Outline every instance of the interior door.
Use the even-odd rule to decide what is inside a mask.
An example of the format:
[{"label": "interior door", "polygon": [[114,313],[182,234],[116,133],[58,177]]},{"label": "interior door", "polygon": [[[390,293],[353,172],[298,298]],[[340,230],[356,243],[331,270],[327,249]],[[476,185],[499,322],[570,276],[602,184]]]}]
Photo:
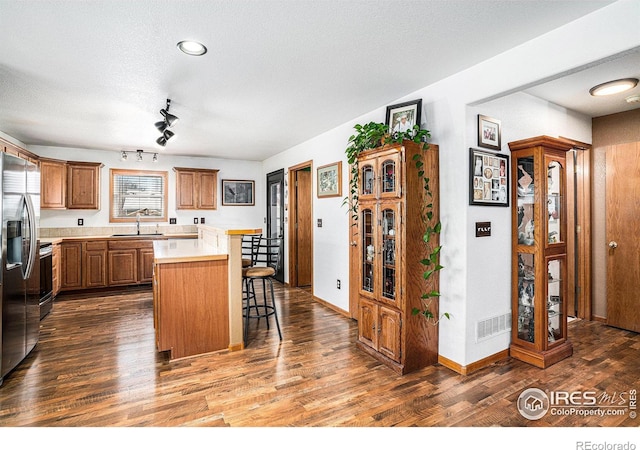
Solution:
[{"label": "interior door", "polygon": [[[283,198],[284,186],[284,168],[267,174],[267,237],[272,238],[284,237],[284,202]],[[284,265],[282,261],[274,277],[279,282],[284,283]]]},{"label": "interior door", "polygon": [[310,255],[312,255],[312,232],[311,185],[311,167],[296,171],[296,201],[297,205],[296,210],[296,236],[297,246],[296,258],[297,268],[297,286],[303,287],[312,285],[312,260]]},{"label": "interior door", "polygon": [[640,169],[640,141],[606,147],[606,243],[608,247],[607,264],[607,324],[640,333],[640,299],[638,295],[640,288],[640,240],[637,233],[640,227]]}]

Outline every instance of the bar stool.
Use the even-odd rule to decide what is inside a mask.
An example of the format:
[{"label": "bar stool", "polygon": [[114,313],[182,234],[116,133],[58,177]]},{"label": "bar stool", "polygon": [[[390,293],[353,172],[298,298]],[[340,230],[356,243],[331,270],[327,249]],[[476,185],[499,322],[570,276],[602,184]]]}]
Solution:
[{"label": "bar stool", "polygon": [[[258,319],[265,318],[267,323],[267,329],[270,329],[269,318],[274,316],[280,340],[282,340],[282,334],[279,323],[273,285],[273,277],[280,267],[282,252],[282,238],[267,238],[261,237],[260,241],[254,262],[254,265],[243,269],[243,281],[246,285],[244,316],[244,336],[245,346],[247,345],[248,333],[248,328],[250,319]],[[255,281],[262,281],[262,298],[257,297],[255,293]],[[269,287],[269,291],[267,291],[267,283]]]}]

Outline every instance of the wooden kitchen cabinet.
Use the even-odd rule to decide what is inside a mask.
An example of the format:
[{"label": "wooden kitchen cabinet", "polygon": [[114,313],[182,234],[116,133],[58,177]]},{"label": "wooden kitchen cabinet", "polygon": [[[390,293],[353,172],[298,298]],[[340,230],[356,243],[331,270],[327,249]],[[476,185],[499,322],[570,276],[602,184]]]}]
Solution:
[{"label": "wooden kitchen cabinet", "polygon": [[60,271],[61,279],[61,290],[67,290],[80,289],[83,287],[82,278],[82,242],[64,242],[60,244],[61,267]]},{"label": "wooden kitchen cabinet", "polygon": [[40,162],[41,184],[41,209],[66,209],[67,171],[67,166],[66,161],[47,159],[42,158]]},{"label": "wooden kitchen cabinet", "polygon": [[[402,144],[394,144],[362,152],[358,157],[358,196],[356,252],[357,257],[349,263],[358,269],[358,347],[399,373],[404,374],[438,362],[438,324],[429,323],[422,315],[412,315],[413,308],[422,310],[421,298],[424,293],[438,290],[438,272],[433,273],[427,285],[423,277],[425,268],[422,262],[438,244],[438,236],[433,234],[428,244],[423,239],[426,225],[421,221],[425,202],[431,203],[434,223],[438,221],[439,202],[438,146],[433,144],[425,151],[417,144],[406,141]],[[422,156],[424,176],[429,178],[432,197],[426,198],[423,179],[414,165],[417,154]],[[438,318],[437,300],[430,305],[431,312]]]},{"label": "wooden kitchen cabinet", "polygon": [[213,210],[217,209],[217,169],[205,169],[183,168],[173,167],[176,174],[176,209],[209,210]]},{"label": "wooden kitchen cabinet", "polygon": [[85,241],[83,245],[83,287],[92,288],[107,287],[107,241]]},{"label": "wooden kitchen cabinet", "polygon": [[60,284],[61,278],[60,274],[61,270],[60,244],[53,244],[52,253],[52,284],[53,292],[52,294],[54,298],[57,296],[60,291],[61,286]]},{"label": "wooden kitchen cabinet", "polygon": [[135,240],[117,240],[109,242],[108,258],[109,260],[109,286],[138,284],[147,283],[151,283],[153,278],[153,240]]},{"label": "wooden kitchen cabinet", "polygon": [[41,158],[40,162],[41,184],[41,209],[100,209],[100,170],[103,165],[99,163],[87,162],[70,162],[46,158]]},{"label": "wooden kitchen cabinet", "polygon": [[100,210],[100,169],[104,166],[100,163],[82,162],[67,162],[67,209],[91,209]]}]

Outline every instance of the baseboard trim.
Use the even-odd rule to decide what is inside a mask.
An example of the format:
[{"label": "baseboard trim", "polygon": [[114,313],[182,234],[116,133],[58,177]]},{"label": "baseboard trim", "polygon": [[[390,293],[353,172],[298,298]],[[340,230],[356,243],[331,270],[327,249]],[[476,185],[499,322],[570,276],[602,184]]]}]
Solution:
[{"label": "baseboard trim", "polygon": [[465,366],[463,366],[441,355],[438,355],[438,363],[462,375],[468,375],[481,369],[489,366],[499,361],[506,360],[509,356],[509,349],[504,350],[499,352]]},{"label": "baseboard trim", "polygon": [[605,317],[598,316],[592,315],[592,318],[590,318],[594,321],[597,321],[604,324],[607,324],[607,318]]},{"label": "baseboard trim", "polygon": [[346,317],[350,319],[351,319],[351,316],[348,311],[346,311],[320,298],[314,295],[313,297],[312,295],[313,300]]}]

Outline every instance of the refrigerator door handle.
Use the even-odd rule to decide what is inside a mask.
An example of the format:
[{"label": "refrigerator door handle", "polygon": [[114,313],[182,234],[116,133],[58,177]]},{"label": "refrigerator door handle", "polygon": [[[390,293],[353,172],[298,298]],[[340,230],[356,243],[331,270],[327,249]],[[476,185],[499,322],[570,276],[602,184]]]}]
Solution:
[{"label": "refrigerator door handle", "polygon": [[35,213],[33,203],[29,194],[25,194],[25,199],[27,210],[28,219],[30,227],[29,228],[30,236],[29,257],[27,267],[25,271],[25,279],[30,278],[33,271],[34,266],[36,262],[36,258],[38,249],[37,240],[37,229]]}]

